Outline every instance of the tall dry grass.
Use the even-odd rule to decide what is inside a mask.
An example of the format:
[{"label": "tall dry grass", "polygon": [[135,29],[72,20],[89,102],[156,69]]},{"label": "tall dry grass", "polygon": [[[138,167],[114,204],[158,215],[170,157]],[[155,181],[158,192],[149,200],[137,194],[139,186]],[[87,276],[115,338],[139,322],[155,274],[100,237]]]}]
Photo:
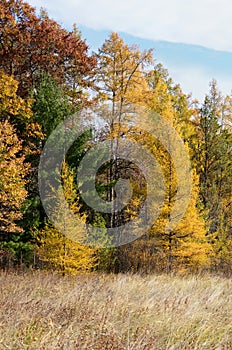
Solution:
[{"label": "tall dry grass", "polygon": [[79,349],[98,350],[108,349],[113,350],[146,350],[151,349],[158,350],[169,349],[192,350],[201,349],[207,350],[232,349],[232,281],[228,279],[207,276],[203,277],[173,277],[164,275],[158,276],[152,275],[144,277],[136,275],[110,275],[94,274],[64,278],[54,275],[38,272],[38,273],[20,275],[0,273],[0,349],[29,350]]}]

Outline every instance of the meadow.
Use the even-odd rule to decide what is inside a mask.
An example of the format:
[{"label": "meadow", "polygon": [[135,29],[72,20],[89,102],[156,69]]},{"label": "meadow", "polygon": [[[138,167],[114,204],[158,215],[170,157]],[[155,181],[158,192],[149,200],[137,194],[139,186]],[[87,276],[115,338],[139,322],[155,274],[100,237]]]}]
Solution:
[{"label": "meadow", "polygon": [[24,350],[51,350],[60,349],[69,350],[76,349],[101,350],[105,349],[113,350],[211,350],[232,349],[232,280],[216,276],[187,276],[149,275],[145,276],[125,274],[85,274],[74,277],[63,277],[54,274],[42,272],[36,272],[20,274],[0,272],[0,349]]}]

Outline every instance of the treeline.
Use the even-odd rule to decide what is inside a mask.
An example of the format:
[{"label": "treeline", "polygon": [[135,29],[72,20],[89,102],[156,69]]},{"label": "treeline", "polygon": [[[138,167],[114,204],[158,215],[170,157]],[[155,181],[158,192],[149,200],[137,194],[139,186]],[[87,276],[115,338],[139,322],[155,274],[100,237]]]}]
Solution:
[{"label": "treeline", "polygon": [[[0,174],[0,263],[2,268],[27,267],[48,268],[65,274],[99,270],[116,272],[133,271],[151,272],[174,271],[221,271],[229,274],[232,270],[232,204],[231,200],[232,158],[232,96],[222,96],[214,79],[202,104],[183,93],[180,86],[174,83],[162,65],[155,63],[152,50],[142,51],[136,46],[128,46],[117,33],[112,33],[97,52],[91,54],[75,24],[72,31],[68,31],[50,18],[44,9],[38,15],[30,5],[20,0],[3,0],[0,5]],[[81,197],[81,187],[76,184],[76,175],[82,159],[96,144],[106,140],[126,139],[147,148],[160,165],[165,182],[165,194],[162,207],[156,219],[156,204],[147,210],[154,213],[154,221],[149,230],[141,233],[141,227],[134,227],[135,232],[139,231],[138,239],[117,247],[111,247],[111,239],[106,230],[122,226],[129,222],[134,222],[146,200],[147,192],[146,180],[141,170],[132,162],[117,155],[117,143],[114,157],[99,168],[96,178],[96,188],[99,196],[107,202],[116,199],[115,185],[119,178],[130,180],[132,191],[131,201],[119,212],[106,213],[92,209]],[[67,235],[60,232],[52,225],[43,208],[38,190],[38,169],[42,150],[50,134],[66,117],[74,114],[82,115],[88,127],[72,145],[63,161],[60,186],[63,190],[70,212],[79,217],[82,224],[74,227],[66,225]],[[175,227],[169,230],[165,229],[172,216],[173,207],[178,200],[178,173],[170,153],[159,140],[148,133],[142,132],[145,121],[141,112],[140,127],[122,125],[123,119],[139,114],[142,109],[161,115],[176,131],[183,141],[185,150],[190,155],[193,186],[188,206],[184,216]],[[93,244],[71,239],[72,236],[85,238],[84,228],[88,226],[97,227]],[[91,120],[97,114],[104,128],[95,127]],[[60,212],[54,213],[61,220],[65,220],[60,204]],[[159,179],[154,179],[154,186],[158,186]]]}]

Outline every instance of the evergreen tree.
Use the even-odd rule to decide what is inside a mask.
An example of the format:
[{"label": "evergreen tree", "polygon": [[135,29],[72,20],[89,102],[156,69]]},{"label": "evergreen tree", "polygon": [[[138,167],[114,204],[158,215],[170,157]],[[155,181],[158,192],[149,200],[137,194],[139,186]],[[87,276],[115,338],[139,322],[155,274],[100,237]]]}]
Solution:
[{"label": "evergreen tree", "polygon": [[[228,248],[231,244],[231,183],[232,177],[231,146],[232,136],[229,128],[223,122],[225,115],[229,115],[230,111],[225,103],[226,99],[223,98],[217,88],[216,81],[212,81],[209,94],[205,98],[203,105],[199,109],[195,118],[196,130],[196,137],[192,144],[193,150],[193,160],[200,179],[200,198],[209,228],[209,233],[214,244],[216,265],[221,261],[221,266],[223,259],[223,253],[224,249],[227,262],[224,265],[231,264],[231,256],[228,261]],[[216,258],[219,254],[220,258]]]}]

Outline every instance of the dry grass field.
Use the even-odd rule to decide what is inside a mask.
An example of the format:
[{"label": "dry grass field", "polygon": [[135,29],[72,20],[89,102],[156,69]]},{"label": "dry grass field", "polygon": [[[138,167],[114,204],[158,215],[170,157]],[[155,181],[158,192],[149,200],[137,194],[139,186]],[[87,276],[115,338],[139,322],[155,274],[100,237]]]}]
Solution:
[{"label": "dry grass field", "polygon": [[194,350],[201,349],[207,350],[232,349],[232,281],[221,277],[207,276],[203,277],[191,276],[187,277],[160,275],[141,276],[137,275],[110,275],[96,274],[82,275],[75,277],[62,277],[41,272],[21,274],[5,273],[1,272],[0,277],[0,349],[24,350],[50,350],[61,349],[68,350],[77,349],[100,350],[168,350]]}]

